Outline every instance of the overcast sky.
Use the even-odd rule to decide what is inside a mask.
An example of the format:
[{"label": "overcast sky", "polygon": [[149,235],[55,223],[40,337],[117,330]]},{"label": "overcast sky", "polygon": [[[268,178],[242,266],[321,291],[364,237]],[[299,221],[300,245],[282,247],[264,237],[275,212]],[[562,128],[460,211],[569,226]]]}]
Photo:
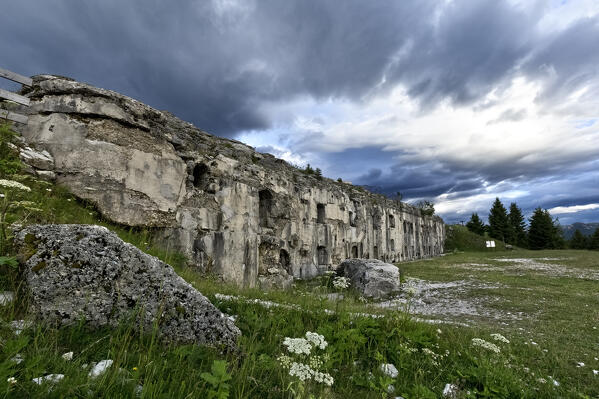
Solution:
[{"label": "overcast sky", "polygon": [[507,205],[515,200],[528,216],[537,205],[548,209],[565,225],[575,221],[599,221],[599,0],[540,1],[340,0],[218,0],[208,1],[110,0],[94,1],[72,0],[0,0],[0,66],[27,75],[46,73],[63,75],[126,94],[157,108],[164,109],[216,135],[235,138],[301,166],[307,163],[321,168],[326,176],[374,186],[386,193],[401,192],[406,200],[428,199],[435,202],[437,212],[448,222],[467,220],[473,211],[485,217],[496,195]]}]

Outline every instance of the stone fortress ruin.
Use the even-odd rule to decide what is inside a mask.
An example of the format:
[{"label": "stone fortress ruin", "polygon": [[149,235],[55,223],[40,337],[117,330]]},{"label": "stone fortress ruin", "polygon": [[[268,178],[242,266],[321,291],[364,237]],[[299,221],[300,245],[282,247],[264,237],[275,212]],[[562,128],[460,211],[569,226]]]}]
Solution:
[{"label": "stone fortress ruin", "polygon": [[263,154],[240,142],[212,136],[164,111],[159,111],[123,95],[57,76],[42,75],[34,77],[32,86],[21,92],[32,100],[30,107],[20,111],[29,115],[29,124],[17,126],[26,147],[21,152],[21,156],[35,174],[64,185],[79,198],[91,201],[106,218],[123,225],[153,228],[165,247],[184,253],[193,265],[239,284],[250,285],[290,282],[291,277],[308,278],[333,268],[347,258],[374,258],[389,262],[396,262],[434,256],[442,253],[445,233],[443,220],[436,216],[423,216],[418,208],[368,192],[360,187],[310,175],[269,154]]}]

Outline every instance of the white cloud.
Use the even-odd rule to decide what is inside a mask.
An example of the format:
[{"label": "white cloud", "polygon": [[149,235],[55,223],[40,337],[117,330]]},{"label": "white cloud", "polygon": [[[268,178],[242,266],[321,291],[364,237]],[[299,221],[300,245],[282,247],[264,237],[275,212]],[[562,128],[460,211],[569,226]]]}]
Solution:
[{"label": "white cloud", "polygon": [[550,214],[563,214],[576,213],[582,211],[590,210],[599,209],[599,203],[594,203],[592,204],[581,205],[569,206],[560,206],[549,209]]}]

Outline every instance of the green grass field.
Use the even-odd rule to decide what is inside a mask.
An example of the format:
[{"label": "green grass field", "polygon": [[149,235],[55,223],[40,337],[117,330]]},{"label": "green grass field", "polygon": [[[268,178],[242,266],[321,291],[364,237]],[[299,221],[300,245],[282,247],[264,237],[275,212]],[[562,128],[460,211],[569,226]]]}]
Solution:
[{"label": "green grass field", "polygon": [[[442,257],[400,264],[406,283],[431,289],[407,296],[388,309],[363,301],[349,290],[341,300],[329,300],[327,294],[334,292],[327,277],[297,284],[292,291],[265,291],[234,287],[185,267],[183,257],[153,244],[151,231],[122,228],[103,220],[90,205],[77,201],[65,189],[26,179],[22,181],[33,188],[27,200],[35,202],[38,210],[17,209],[7,215],[7,222],[95,223],[105,225],[138,247],[172,264],[180,275],[195,286],[225,312],[234,316],[242,334],[239,353],[225,354],[214,348],[163,345],[152,331],[138,332],[134,325],[124,322],[119,328],[90,331],[84,324],[57,329],[35,323],[17,335],[9,322],[27,317],[25,297],[0,307],[0,397],[15,398],[302,398],[440,398],[446,383],[459,386],[459,397],[482,398],[599,398],[599,360],[599,251],[514,251],[451,253]],[[324,368],[335,380],[331,387],[311,381],[301,383],[276,360],[285,352],[284,337],[303,337],[308,330],[322,334],[328,343],[321,358]],[[1,266],[0,290],[14,290],[19,283],[15,267]],[[92,363],[106,359],[115,361],[110,369],[95,379],[88,376]],[[31,379],[50,374],[64,374],[64,378],[56,383],[35,384]],[[399,371],[397,378],[386,377],[379,369],[382,363],[393,363]],[[497,345],[500,353],[472,344],[475,337]],[[510,343],[493,340],[492,333],[501,333]],[[404,313],[406,309],[426,311],[422,315]],[[62,354],[73,351],[73,360],[64,360]],[[219,368],[215,361],[226,361],[226,371]],[[218,294],[237,295],[235,299]]]}]

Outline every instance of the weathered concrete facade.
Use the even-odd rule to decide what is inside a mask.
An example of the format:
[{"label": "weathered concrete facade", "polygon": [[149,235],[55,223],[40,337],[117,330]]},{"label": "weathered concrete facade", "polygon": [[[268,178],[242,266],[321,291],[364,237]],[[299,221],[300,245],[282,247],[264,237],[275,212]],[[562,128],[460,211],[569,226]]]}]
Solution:
[{"label": "weathered concrete facade", "polygon": [[33,87],[23,92],[33,100],[29,109],[30,123],[18,128],[30,152],[42,153],[46,160],[43,168],[29,162],[39,174],[65,185],[77,196],[94,202],[102,213],[113,221],[127,225],[157,227],[166,244],[185,253],[193,264],[241,284],[253,285],[269,276],[284,280],[290,275],[304,279],[337,265],[344,259],[355,257],[374,258],[394,262],[438,255],[442,252],[445,232],[443,221],[438,217],[421,216],[420,209],[370,193],[358,187],[306,174],[269,154],[262,154],[242,143],[212,136],[165,112],[159,111],[122,95],[63,78],[45,75],[35,77]]}]

